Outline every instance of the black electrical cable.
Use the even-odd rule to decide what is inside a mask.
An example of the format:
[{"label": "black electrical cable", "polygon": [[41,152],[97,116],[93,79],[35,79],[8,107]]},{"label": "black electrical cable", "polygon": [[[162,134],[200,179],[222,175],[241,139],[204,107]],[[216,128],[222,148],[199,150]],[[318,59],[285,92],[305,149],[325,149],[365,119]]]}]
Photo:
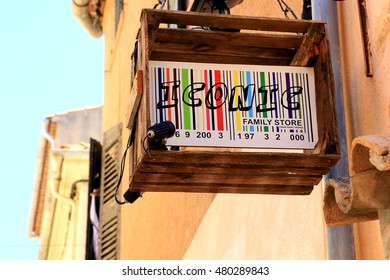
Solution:
[{"label": "black electrical cable", "polygon": [[117,184],[114,197],[115,197],[115,201],[120,205],[122,205],[126,203],[126,201],[120,201],[117,196],[122,179],[124,172],[124,171],[126,160],[127,153],[129,149],[132,145],[134,141],[136,128],[137,120],[137,116],[136,114],[134,125],[129,136],[125,151],[124,152],[121,161],[120,168],[120,172],[118,178]]},{"label": "black electrical cable", "polygon": [[163,9],[165,5],[166,1],[167,0],[158,0],[158,3],[154,5],[153,9],[155,9],[160,5],[161,5],[160,9]]},{"label": "black electrical cable", "polygon": [[[291,7],[290,7],[282,0],[277,0],[278,3],[281,9],[284,13],[285,16],[288,20],[289,16],[288,18],[288,12],[290,12],[293,16],[295,19],[299,19],[298,18],[294,12]],[[284,4],[285,8],[283,6]]]},{"label": "black electrical cable", "polygon": [[148,156],[150,157],[152,156],[150,152],[149,145],[147,148],[145,144],[147,139],[149,139],[148,134],[144,137],[144,138],[142,142],[142,145],[143,149]]}]

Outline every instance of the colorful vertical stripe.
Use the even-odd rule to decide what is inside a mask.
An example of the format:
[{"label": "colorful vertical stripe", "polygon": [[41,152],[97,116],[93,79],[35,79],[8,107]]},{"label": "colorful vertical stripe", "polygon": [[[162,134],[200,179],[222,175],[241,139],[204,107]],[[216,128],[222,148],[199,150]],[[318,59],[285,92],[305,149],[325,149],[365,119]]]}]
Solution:
[{"label": "colorful vertical stripe", "polygon": [[316,123],[315,99],[312,76],[305,72],[287,70],[283,69],[252,66],[248,68],[231,65],[228,70],[225,66],[189,63],[173,63],[159,62],[150,66],[150,92],[151,120],[156,123],[168,120],[172,121],[178,130],[199,131],[215,131],[228,132],[230,140],[236,140],[236,134],[240,132],[263,133],[303,133],[308,141],[314,142],[318,137]]}]

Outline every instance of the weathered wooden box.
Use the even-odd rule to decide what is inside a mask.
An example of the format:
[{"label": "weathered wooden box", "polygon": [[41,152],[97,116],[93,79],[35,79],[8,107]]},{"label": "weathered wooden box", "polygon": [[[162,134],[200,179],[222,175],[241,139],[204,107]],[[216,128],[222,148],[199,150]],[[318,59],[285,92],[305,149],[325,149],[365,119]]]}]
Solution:
[{"label": "weathered wooden box", "polygon": [[[132,148],[130,189],[134,191],[234,193],[309,195],[313,188],[339,159],[339,152],[335,111],[333,79],[325,23],[321,22],[238,16],[155,10],[143,10],[141,18],[141,27],[138,36],[138,46],[133,58],[134,75],[132,81],[133,85],[130,98],[128,128],[135,132],[135,139]],[[150,61],[190,63],[234,65],[242,69],[259,66],[276,67],[294,66],[298,68],[307,67],[311,68],[315,79],[313,85],[315,92],[312,111],[315,115],[315,142],[310,149],[275,146],[278,150],[272,149],[272,143],[266,147],[239,146],[191,147],[176,145],[170,150],[152,150],[147,154],[148,147],[144,140],[148,129],[156,120],[151,118],[151,105],[151,95],[153,84],[150,66]],[[266,138],[269,131],[274,137],[279,131],[279,127],[272,132],[262,126],[261,115],[266,109],[258,107],[259,122],[253,133],[249,129],[241,134],[235,132],[234,137],[251,138],[256,133]],[[229,101],[231,114],[238,114],[234,103],[244,112],[244,96],[238,101]],[[188,27],[184,29],[168,28],[169,23]],[[282,134],[295,133],[299,130],[287,130],[280,127]],[[192,96],[192,105],[200,105],[201,101]],[[227,132],[228,128],[222,128],[219,134],[222,138]],[[285,99],[291,108],[293,95]],[[248,86],[240,88],[244,95],[248,92]],[[204,99],[208,106],[212,107],[212,102]],[[209,128],[210,138],[212,134],[214,128]],[[169,99],[180,100],[176,95]],[[197,146],[195,142],[188,146]],[[214,95],[215,101],[219,97]]]}]

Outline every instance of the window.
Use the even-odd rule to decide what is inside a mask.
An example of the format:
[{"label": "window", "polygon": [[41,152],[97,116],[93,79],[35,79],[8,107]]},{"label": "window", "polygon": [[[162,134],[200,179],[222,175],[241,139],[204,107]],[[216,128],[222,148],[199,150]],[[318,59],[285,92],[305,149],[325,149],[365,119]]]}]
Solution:
[{"label": "window", "polygon": [[90,260],[96,260],[98,256],[98,242],[97,242],[99,234],[99,219],[100,197],[101,172],[102,152],[102,147],[99,141],[91,138],[90,141],[90,159],[89,182],[89,191],[88,206],[89,211],[87,223],[87,233],[86,252],[85,259]]}]

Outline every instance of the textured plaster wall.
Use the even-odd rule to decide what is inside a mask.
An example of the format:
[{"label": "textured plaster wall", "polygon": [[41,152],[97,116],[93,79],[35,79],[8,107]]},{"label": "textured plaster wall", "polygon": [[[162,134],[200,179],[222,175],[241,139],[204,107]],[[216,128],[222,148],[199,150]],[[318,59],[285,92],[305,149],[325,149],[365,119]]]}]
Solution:
[{"label": "textured plaster wall", "polygon": [[298,197],[292,196],[246,195],[219,194],[214,200],[204,218],[186,254],[185,259],[327,259],[321,200],[322,192],[318,185],[311,195]]},{"label": "textured plaster wall", "polygon": [[[251,16],[285,18],[285,16],[279,5],[277,0],[265,0],[261,1],[257,0],[246,0],[240,5],[235,7],[231,10],[231,14],[236,15],[246,15]],[[287,0],[289,1],[284,1],[294,12],[299,19],[302,11],[302,0]],[[293,19],[292,13],[288,13],[289,18]]]},{"label": "textured plaster wall", "polygon": [[[348,145],[352,142],[353,138],[363,135],[390,132],[390,116],[389,112],[390,96],[389,88],[390,84],[390,74],[389,70],[390,56],[390,0],[385,0],[379,1],[367,1],[367,5],[369,28],[369,37],[371,44],[372,60],[374,73],[373,77],[366,77],[363,49],[357,1],[344,1],[338,3],[340,39],[340,50],[342,57],[343,88],[344,94],[346,122]],[[356,253],[358,259],[383,259],[383,252],[378,221],[354,224]]]},{"label": "textured plaster wall", "polygon": [[[299,197],[295,196],[240,195],[219,194],[214,200],[204,218],[185,256],[186,259],[313,259],[327,259],[325,230],[322,207],[322,191],[321,186],[317,186],[311,195]],[[284,15],[276,1],[267,1],[245,0],[243,4],[232,9],[231,13],[235,15],[245,15],[267,17],[277,17],[284,18]],[[300,18],[302,1],[285,1],[294,11]]]},{"label": "textured plaster wall", "polygon": [[352,137],[368,134],[381,133],[390,131],[389,107],[389,93],[390,73],[388,70],[388,64],[390,60],[390,31],[389,27],[390,19],[390,1],[384,0],[382,1],[367,1],[367,5],[369,26],[369,36],[371,43],[372,58],[374,73],[374,77],[366,77],[365,70],[364,56],[361,37],[357,1],[346,1],[339,4],[340,18],[340,25],[343,62],[344,77],[343,81],[346,99],[349,132]]}]

